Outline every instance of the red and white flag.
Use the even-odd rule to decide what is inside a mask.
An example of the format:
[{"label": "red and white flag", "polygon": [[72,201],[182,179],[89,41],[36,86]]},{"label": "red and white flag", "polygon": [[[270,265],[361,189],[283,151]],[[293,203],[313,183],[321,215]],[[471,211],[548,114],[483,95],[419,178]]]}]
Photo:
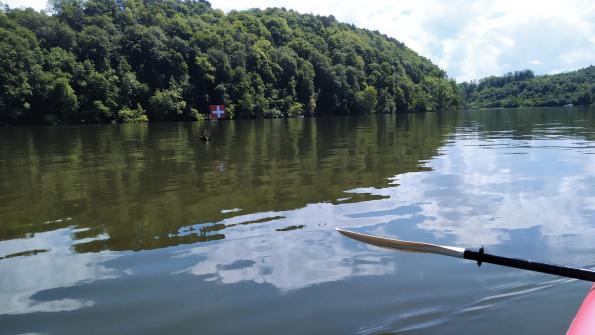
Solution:
[{"label": "red and white flag", "polygon": [[225,106],[223,105],[210,105],[211,119],[222,119],[226,117],[225,110]]}]

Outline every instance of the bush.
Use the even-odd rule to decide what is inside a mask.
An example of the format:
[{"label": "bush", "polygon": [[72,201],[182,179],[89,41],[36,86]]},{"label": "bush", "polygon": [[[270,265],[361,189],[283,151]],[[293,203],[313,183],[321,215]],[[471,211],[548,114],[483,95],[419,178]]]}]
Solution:
[{"label": "bush", "polygon": [[128,107],[123,108],[118,112],[117,117],[118,122],[123,123],[135,123],[148,122],[148,118],[144,110],[140,104],[137,104],[137,109],[131,109]]},{"label": "bush", "polygon": [[287,115],[289,117],[295,117],[302,116],[304,111],[304,108],[302,104],[300,103],[294,102],[288,110]]}]

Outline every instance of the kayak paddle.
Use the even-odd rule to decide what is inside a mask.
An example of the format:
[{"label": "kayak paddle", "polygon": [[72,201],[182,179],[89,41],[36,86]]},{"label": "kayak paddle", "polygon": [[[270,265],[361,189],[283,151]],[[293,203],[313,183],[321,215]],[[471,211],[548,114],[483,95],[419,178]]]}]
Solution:
[{"label": "kayak paddle", "polygon": [[427,243],[407,241],[380,237],[345,230],[340,228],[335,228],[338,232],[350,238],[366,243],[385,248],[411,252],[430,253],[443,255],[477,261],[477,264],[487,263],[544,273],[594,282],[595,282],[595,271],[584,269],[555,265],[493,255],[484,252],[483,247],[476,251],[459,247],[445,246]]},{"label": "kayak paddle", "polygon": [[[595,271],[541,263],[524,260],[493,255],[484,252],[483,247],[476,251],[458,247],[446,246],[420,242],[415,242],[379,237],[345,230],[340,228],[336,228],[338,232],[350,238],[366,243],[385,248],[413,252],[430,253],[462,258],[476,261],[480,266],[482,262],[556,275],[595,282]],[[566,335],[591,335],[595,333],[595,283],[585,298],[583,303],[577,312]]]}]

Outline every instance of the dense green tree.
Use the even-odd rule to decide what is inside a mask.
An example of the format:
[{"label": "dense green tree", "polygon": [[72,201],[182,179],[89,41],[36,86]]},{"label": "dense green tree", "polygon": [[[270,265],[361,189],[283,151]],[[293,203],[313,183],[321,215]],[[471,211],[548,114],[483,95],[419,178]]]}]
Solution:
[{"label": "dense green tree", "polygon": [[153,121],[171,120],[177,118],[182,115],[184,110],[186,107],[186,103],[182,97],[182,88],[172,80],[170,83],[170,88],[162,90],[157,90],[153,96],[149,100],[149,119]]},{"label": "dense green tree", "polygon": [[35,42],[35,38],[30,31],[17,25],[14,21],[8,20],[4,14],[0,13],[0,63],[0,121],[11,122],[25,122],[30,118],[31,98],[33,94],[33,90],[31,79],[41,69],[37,63],[36,57],[40,51]]},{"label": "dense green tree", "polygon": [[562,106],[567,104],[580,105],[588,105],[593,104],[593,92],[595,92],[595,65],[577,71],[553,75],[535,76],[532,71],[526,70],[509,73],[501,77],[491,76],[478,81],[466,82],[459,84],[459,88],[468,108],[529,107],[543,107]]},{"label": "dense green tree", "polygon": [[[388,113],[454,109],[461,105],[459,88],[447,79],[444,71],[392,38],[338,22],[332,17],[305,15],[283,9],[232,11],[227,14],[213,8],[205,1],[155,0],[49,0],[47,12],[3,7],[0,18],[0,124],[127,122],[200,119],[207,116],[209,104],[225,104],[229,114],[236,118],[285,117],[383,112]],[[592,100],[592,87],[579,85],[573,89],[580,101]],[[519,74],[518,80],[527,80],[527,74]]]},{"label": "dense green tree", "polygon": [[132,123],[147,122],[148,118],[144,110],[139,103],[136,108],[132,109],[128,107],[125,107],[118,112],[117,118],[118,122],[123,123]]},{"label": "dense green tree", "polygon": [[372,86],[366,86],[365,88],[356,94],[356,99],[359,111],[363,113],[373,113],[376,109],[378,99],[378,95],[376,89]]}]

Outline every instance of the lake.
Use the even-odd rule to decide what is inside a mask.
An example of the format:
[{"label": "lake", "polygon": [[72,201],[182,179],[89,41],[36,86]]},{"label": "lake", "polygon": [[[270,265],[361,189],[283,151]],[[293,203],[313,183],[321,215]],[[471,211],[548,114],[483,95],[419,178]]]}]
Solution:
[{"label": "lake", "polygon": [[[595,109],[524,109],[303,119],[12,128],[0,128],[0,334],[377,334],[493,334],[512,333],[563,334],[589,287],[588,283],[486,264],[478,268],[473,262],[440,256],[392,252],[350,240],[335,232],[335,226],[382,236],[467,247],[485,247],[490,253],[589,268],[595,268]],[[206,128],[214,139],[207,144],[198,139]]]}]

